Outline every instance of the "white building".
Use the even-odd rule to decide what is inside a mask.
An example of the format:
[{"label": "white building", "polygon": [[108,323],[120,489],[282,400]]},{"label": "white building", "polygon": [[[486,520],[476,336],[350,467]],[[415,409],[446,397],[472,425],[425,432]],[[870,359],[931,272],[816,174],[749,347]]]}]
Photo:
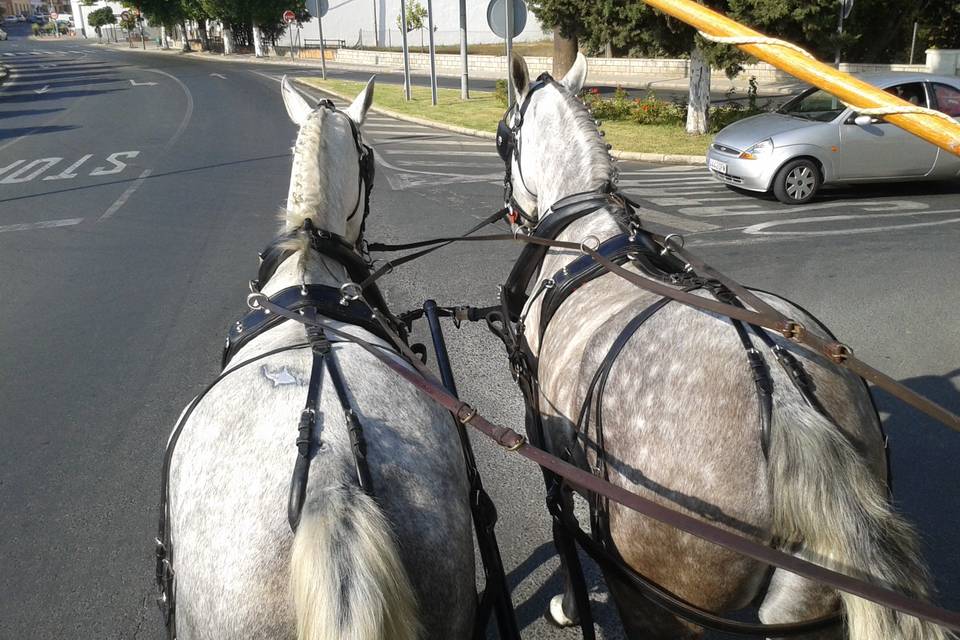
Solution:
[{"label": "white building", "polygon": [[[323,40],[337,40],[349,47],[360,45],[367,47],[377,46],[398,47],[401,43],[401,33],[399,28],[400,0],[329,0],[329,9],[323,20]],[[432,0],[436,44],[457,45],[460,40],[460,16],[458,0]],[[503,42],[488,27],[486,16],[489,0],[466,0],[466,14],[468,41],[473,44]],[[544,31],[533,14],[528,11],[525,29],[515,40],[540,40],[550,37]],[[318,20],[314,18],[299,29],[301,42],[310,41],[316,42],[320,38]],[[428,39],[426,25],[427,21],[424,17],[424,29],[408,32],[408,41],[411,47],[417,48]],[[311,15],[316,15],[317,0],[307,0],[307,6]],[[428,0],[415,0],[426,8]],[[294,25],[293,34],[296,40],[298,29]]]},{"label": "white building", "polygon": [[[87,17],[91,12],[106,6],[110,6],[117,17],[119,23],[120,13],[126,9],[118,2],[112,2],[103,0],[99,0],[91,6],[83,6],[79,0],[70,0],[73,18],[77,34],[85,33],[88,38],[95,38],[96,34],[94,30],[89,24]],[[81,14],[83,17],[83,25],[81,30]]]}]

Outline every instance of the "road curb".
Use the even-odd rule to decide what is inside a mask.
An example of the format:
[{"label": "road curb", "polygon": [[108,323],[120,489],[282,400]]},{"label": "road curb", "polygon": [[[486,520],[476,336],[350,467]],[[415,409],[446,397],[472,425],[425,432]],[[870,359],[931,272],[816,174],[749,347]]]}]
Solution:
[{"label": "road curb", "polygon": [[[674,164],[703,165],[707,162],[705,156],[698,156],[636,152],[613,149],[609,152],[616,158],[626,160],[631,160],[663,164]],[[411,116],[373,105],[370,110],[399,120],[481,138],[495,140],[497,134],[481,130],[477,130]],[[317,87],[310,83],[295,79],[299,83],[310,88],[352,103],[355,96],[348,96],[339,92],[326,88]]]}]

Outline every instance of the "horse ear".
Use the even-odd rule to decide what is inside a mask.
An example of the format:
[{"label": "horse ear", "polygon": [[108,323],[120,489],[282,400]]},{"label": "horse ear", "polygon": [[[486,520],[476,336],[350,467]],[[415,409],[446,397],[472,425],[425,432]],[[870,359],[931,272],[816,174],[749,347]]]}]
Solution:
[{"label": "horse ear", "polygon": [[586,59],[582,53],[578,52],[574,63],[560,82],[573,95],[578,95],[583,88],[586,80],[587,72],[587,66]]},{"label": "horse ear", "polygon": [[345,113],[358,125],[363,124],[366,114],[372,104],[373,100],[375,81],[376,76],[372,76],[363,91],[358,95],[350,106],[346,109]]},{"label": "horse ear", "polygon": [[509,71],[512,77],[514,87],[518,97],[521,101],[525,97],[530,82],[528,67],[524,57],[515,52],[511,52],[510,67]]},{"label": "horse ear", "polygon": [[282,79],[281,84],[281,91],[284,103],[288,114],[293,122],[299,126],[303,125],[312,110],[310,106],[303,96],[296,90],[285,75]]}]

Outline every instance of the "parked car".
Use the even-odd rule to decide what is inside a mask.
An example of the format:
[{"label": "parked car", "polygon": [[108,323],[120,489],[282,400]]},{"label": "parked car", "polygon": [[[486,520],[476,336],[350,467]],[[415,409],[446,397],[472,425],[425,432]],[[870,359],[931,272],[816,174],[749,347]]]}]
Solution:
[{"label": "parked car", "polygon": [[9,15],[4,17],[4,22],[9,23],[15,23],[19,20],[17,20],[17,16],[13,15]]},{"label": "parked car", "polygon": [[[773,112],[750,117],[731,124],[716,135],[707,152],[708,169],[716,179],[731,187],[758,192],[772,192],[781,203],[802,204],[810,201],[824,184],[888,181],[941,180],[960,176],[960,157],[945,151],[880,118],[860,115],[827,92],[814,87],[802,93]],[[858,74],[859,78],[917,105],[941,111],[960,119],[960,78],[918,73],[887,73],[883,74]]]}]

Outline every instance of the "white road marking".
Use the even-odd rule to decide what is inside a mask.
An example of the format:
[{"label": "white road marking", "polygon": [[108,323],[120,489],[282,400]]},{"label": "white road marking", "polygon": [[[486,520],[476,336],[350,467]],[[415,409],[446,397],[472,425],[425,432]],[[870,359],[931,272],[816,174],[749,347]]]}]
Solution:
[{"label": "white road marking", "polygon": [[435,162],[423,160],[396,160],[396,164],[402,166],[435,167],[452,167],[465,168],[488,169],[496,168],[499,165],[492,163],[481,163],[459,162],[450,161],[444,162]]},{"label": "white road marking", "polygon": [[98,219],[98,222],[105,221],[115,214],[126,202],[133,193],[142,185],[145,180],[152,172],[150,169],[146,169]]},{"label": "white road marking", "polygon": [[97,166],[90,174],[90,176],[99,176],[116,174],[122,172],[128,164],[120,160],[120,158],[131,159],[136,158],[141,153],[138,151],[127,151],[125,152],[119,152],[111,153],[105,160],[114,166],[110,168],[103,166]]},{"label": "white road marking", "polygon": [[674,166],[660,167],[630,171],[620,171],[621,175],[640,175],[663,174],[673,174],[680,175],[691,172],[698,171],[705,171],[703,166]]},{"label": "white road marking", "polygon": [[691,176],[682,178],[669,178],[651,177],[647,179],[637,179],[619,180],[620,186],[653,186],[662,184],[687,185],[701,184],[720,185],[717,181],[708,177]]},{"label": "white road marking", "polygon": [[457,146],[472,146],[494,148],[494,141],[470,141],[448,140],[415,139],[395,138],[377,138],[376,143],[383,144],[426,145]]},{"label": "white road marking", "polygon": [[[49,157],[35,160],[20,168],[15,171],[2,180],[0,180],[0,184],[17,184],[31,181],[42,173],[62,160],[60,157]],[[25,173],[33,169],[32,173],[27,174]],[[39,168],[33,168],[39,166]]]},{"label": "white road marking", "polygon": [[129,79],[129,83],[130,82],[132,86],[154,86],[158,84],[155,82],[138,82],[132,79]]},{"label": "white road marking", "polygon": [[27,161],[22,159],[21,160],[17,160],[10,164],[5,167],[0,168],[0,175],[1,175],[23,163]]},{"label": "white road marking", "polygon": [[212,74],[208,74],[212,77],[217,77],[221,79],[227,79],[226,76],[223,75],[218,73],[210,73]]},{"label": "white road marking", "polygon": [[377,124],[366,127],[363,129],[372,131],[376,129],[401,129],[405,130],[416,129],[420,129],[428,131],[437,131],[434,129],[416,124],[387,124]]},{"label": "white road marking", "polygon": [[498,156],[497,152],[493,151],[488,152],[484,151],[449,151],[445,150],[441,151],[410,149],[389,149],[382,152],[393,155],[399,154],[406,155],[424,155],[435,156],[439,155],[446,156]]},{"label": "white road marking", "polygon": [[[711,217],[741,215],[782,215],[789,212],[794,214],[797,209],[786,207],[774,209],[756,209],[759,205],[746,203],[742,205],[690,207],[680,209],[679,214],[701,217]],[[927,209],[930,204],[914,201],[900,200],[876,201],[857,202],[855,206],[866,211],[908,210],[913,211]],[[803,205],[803,211],[817,210],[850,207],[851,203],[847,201],[837,201]]]},{"label": "white road marking", "polygon": [[41,94],[45,93],[50,90],[49,89],[49,85],[45,85],[42,89],[35,90],[36,95],[37,94]]},{"label": "white road marking", "polygon": [[44,177],[43,180],[47,181],[52,180],[70,179],[75,178],[79,175],[73,172],[78,168],[92,156],[92,154],[86,154],[79,160],[57,175]]},{"label": "white road marking", "polygon": [[789,235],[818,236],[852,235],[894,230],[943,225],[960,222],[960,218],[953,218],[945,220],[926,222],[915,222],[896,225],[888,225],[847,229],[842,229],[799,231],[767,231],[772,228],[809,223],[818,223],[851,220],[880,219],[916,216],[939,215],[960,213],[960,208],[917,212],[902,212],[843,215],[831,216],[816,216],[786,220],[771,221],[750,226],[742,231],[748,235],[777,236]]},{"label": "white road marking", "polygon": [[0,233],[6,232],[31,230],[71,226],[76,225],[82,222],[84,218],[72,218],[68,219],[54,220],[28,223],[15,224],[0,226]]},{"label": "white road marking", "polygon": [[638,212],[641,220],[665,225],[682,230],[692,232],[702,232],[720,229],[717,225],[672,215],[659,211],[639,207]]}]

